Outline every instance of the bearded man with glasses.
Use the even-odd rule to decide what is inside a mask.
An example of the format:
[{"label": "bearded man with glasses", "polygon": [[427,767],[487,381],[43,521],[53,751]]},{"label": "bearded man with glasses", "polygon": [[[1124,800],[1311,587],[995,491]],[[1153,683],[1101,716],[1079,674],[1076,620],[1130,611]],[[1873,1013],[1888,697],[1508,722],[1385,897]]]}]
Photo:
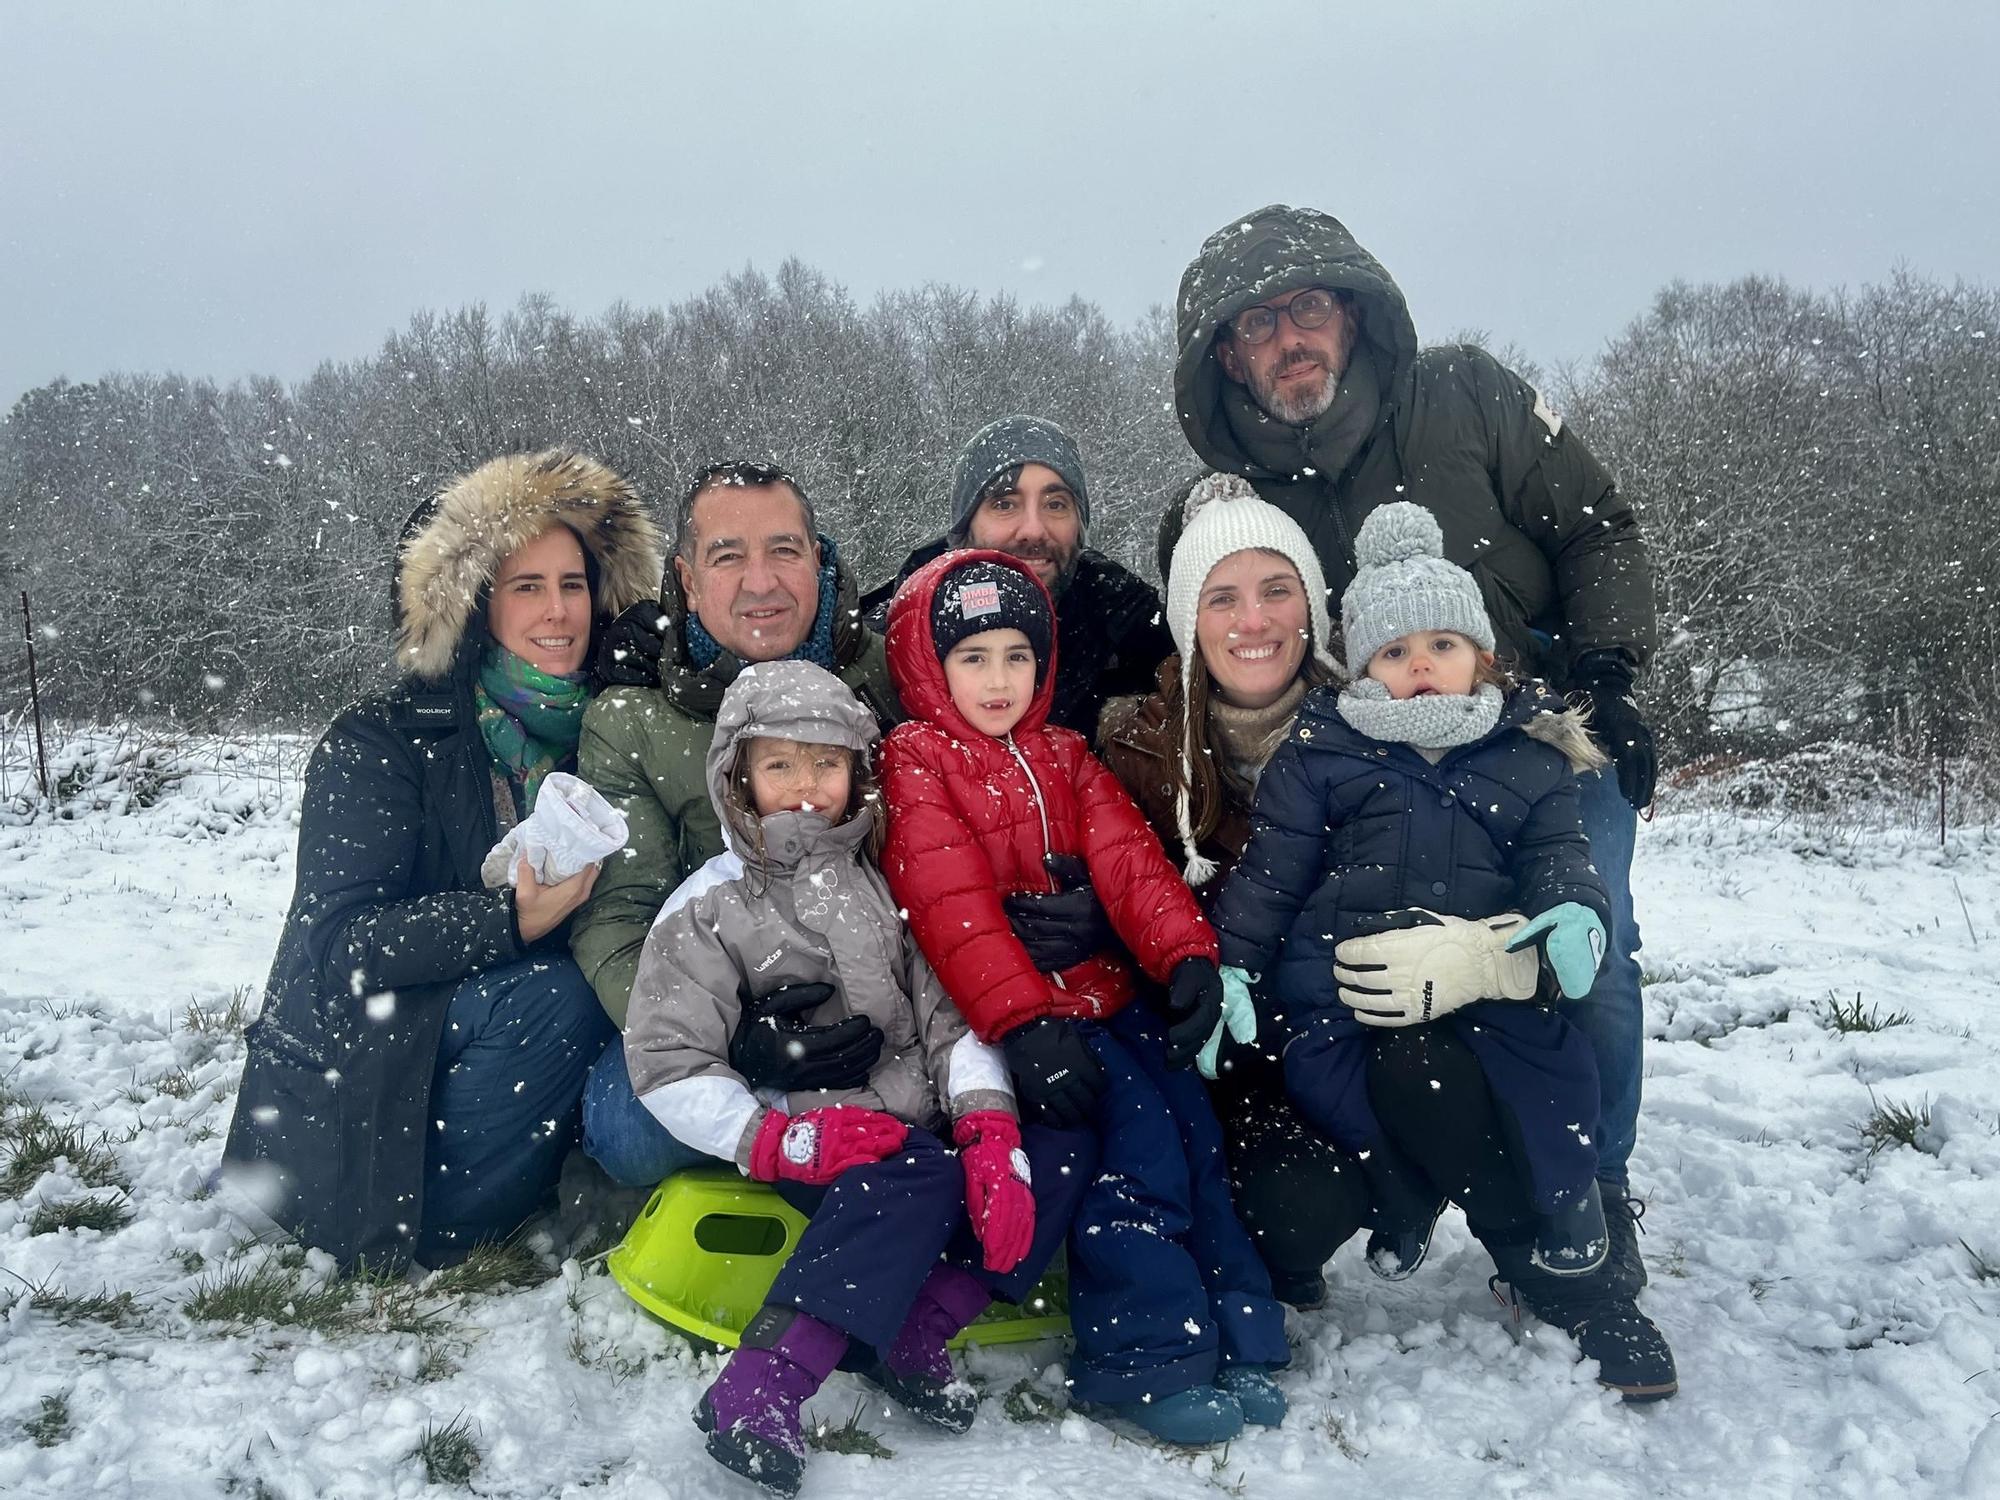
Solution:
[{"label": "bearded man with glasses", "polygon": [[[1637,811],[1651,803],[1655,768],[1653,739],[1632,698],[1633,682],[1658,640],[1651,565],[1634,516],[1610,475],[1533,387],[1477,346],[1453,345],[1422,349],[1397,283],[1336,219],[1313,210],[1275,205],[1231,221],[1206,240],[1180,281],[1174,389],[1181,426],[1195,452],[1214,469],[1240,476],[1306,530],[1336,601],[1356,575],[1353,538],[1368,512],[1395,499],[1423,504],[1439,521],[1446,555],[1476,579],[1506,666],[1546,679],[1591,707],[1591,728],[1614,768],[1581,777],[1583,826],[1614,906],[1607,953],[1594,990],[1565,1014],[1592,1040],[1602,1083],[1600,1170],[1618,1277],[1634,1291],[1644,1280],[1627,1186],[1639,1104],[1643,1021],[1629,880]],[[1170,558],[1182,516],[1174,509],[1163,521],[1160,556]]]}]

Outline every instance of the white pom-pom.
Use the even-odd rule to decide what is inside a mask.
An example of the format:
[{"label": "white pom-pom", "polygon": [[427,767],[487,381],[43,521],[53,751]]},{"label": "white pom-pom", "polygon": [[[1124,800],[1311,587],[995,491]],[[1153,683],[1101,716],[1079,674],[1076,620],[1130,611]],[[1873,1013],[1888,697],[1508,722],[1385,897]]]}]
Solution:
[{"label": "white pom-pom", "polygon": [[1222,501],[1256,498],[1254,488],[1240,476],[1222,473],[1211,473],[1200,480],[1191,488],[1183,509],[1184,522],[1190,520],[1206,505]]},{"label": "white pom-pom", "polygon": [[1360,567],[1375,567],[1417,558],[1443,556],[1442,533],[1434,516],[1422,506],[1406,501],[1399,501],[1380,506],[1366,517],[1356,539],[1356,557]]}]

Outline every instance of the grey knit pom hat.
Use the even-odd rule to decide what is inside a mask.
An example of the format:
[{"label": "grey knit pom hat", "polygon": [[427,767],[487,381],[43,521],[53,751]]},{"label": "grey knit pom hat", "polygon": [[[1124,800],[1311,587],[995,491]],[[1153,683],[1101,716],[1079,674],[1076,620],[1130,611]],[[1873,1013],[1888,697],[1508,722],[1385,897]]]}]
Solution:
[{"label": "grey knit pom hat", "polygon": [[1418,504],[1398,501],[1380,506],[1365,518],[1354,543],[1359,571],[1342,597],[1342,618],[1348,668],[1356,679],[1363,677],[1370,659],[1386,644],[1411,632],[1443,630],[1462,634],[1490,653],[1497,639],[1477,584],[1471,573],[1444,558],[1442,533],[1432,513]]}]

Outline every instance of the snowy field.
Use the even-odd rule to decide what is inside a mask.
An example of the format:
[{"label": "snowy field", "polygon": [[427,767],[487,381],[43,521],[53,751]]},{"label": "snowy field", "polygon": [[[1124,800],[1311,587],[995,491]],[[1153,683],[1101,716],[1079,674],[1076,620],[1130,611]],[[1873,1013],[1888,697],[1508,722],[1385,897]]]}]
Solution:
[{"label": "snowy field", "polygon": [[[1453,1216],[1414,1282],[1382,1284],[1343,1248],[1325,1310],[1291,1317],[1290,1419],[1213,1454],[1172,1455],[1063,1412],[1055,1353],[983,1352],[971,1368],[989,1394],[972,1435],[955,1441],[920,1429],[838,1374],[812,1407],[836,1427],[854,1415],[888,1455],[817,1453],[804,1490],[809,1497],[1398,1496],[2000,1496],[2000,832],[1923,833],[1669,810],[1642,833],[1638,876],[1650,1033],[1646,1106],[1633,1178],[1646,1197],[1647,1307],[1673,1340],[1683,1393],[1658,1407],[1628,1409],[1597,1386],[1563,1335],[1510,1320],[1486,1290],[1487,1263]],[[669,1497],[750,1494],[707,1461],[687,1412],[717,1362],[644,1318],[606,1275],[586,1227],[555,1226],[556,1255],[431,1288],[334,1285],[317,1259],[251,1244],[202,1184],[218,1158],[242,1061],[241,1010],[259,991],[290,890],[297,744],[265,742],[235,752],[211,746],[157,784],[107,788],[69,821],[0,819],[0,1270],[0,1492],[23,1495],[362,1497],[464,1494],[511,1496]]]}]

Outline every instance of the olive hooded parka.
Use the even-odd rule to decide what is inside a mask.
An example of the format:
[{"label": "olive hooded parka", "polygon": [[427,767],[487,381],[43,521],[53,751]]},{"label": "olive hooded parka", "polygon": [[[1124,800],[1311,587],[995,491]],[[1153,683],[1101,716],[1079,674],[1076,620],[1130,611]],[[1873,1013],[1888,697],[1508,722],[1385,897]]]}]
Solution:
[{"label": "olive hooded parka", "polygon": [[[1333,217],[1313,210],[1273,204],[1212,233],[1183,276],[1176,306],[1178,354],[1173,387],[1181,426],[1196,454],[1216,469],[1241,476],[1302,525],[1320,558],[1331,595],[1337,600],[1355,575],[1352,540],[1363,518],[1378,505],[1397,499],[1421,503],[1439,519],[1447,557],[1474,573],[1504,653],[1522,670],[1565,683],[1575,662],[1590,652],[1613,652],[1633,671],[1643,666],[1657,639],[1652,569],[1633,514],[1609,474],[1534,388],[1480,348],[1453,344],[1421,350],[1402,292],[1381,264]],[[1224,369],[1214,347],[1225,324],[1251,305],[1313,285],[1343,292],[1358,329],[1349,364],[1331,407],[1304,427],[1268,416]]]}]

